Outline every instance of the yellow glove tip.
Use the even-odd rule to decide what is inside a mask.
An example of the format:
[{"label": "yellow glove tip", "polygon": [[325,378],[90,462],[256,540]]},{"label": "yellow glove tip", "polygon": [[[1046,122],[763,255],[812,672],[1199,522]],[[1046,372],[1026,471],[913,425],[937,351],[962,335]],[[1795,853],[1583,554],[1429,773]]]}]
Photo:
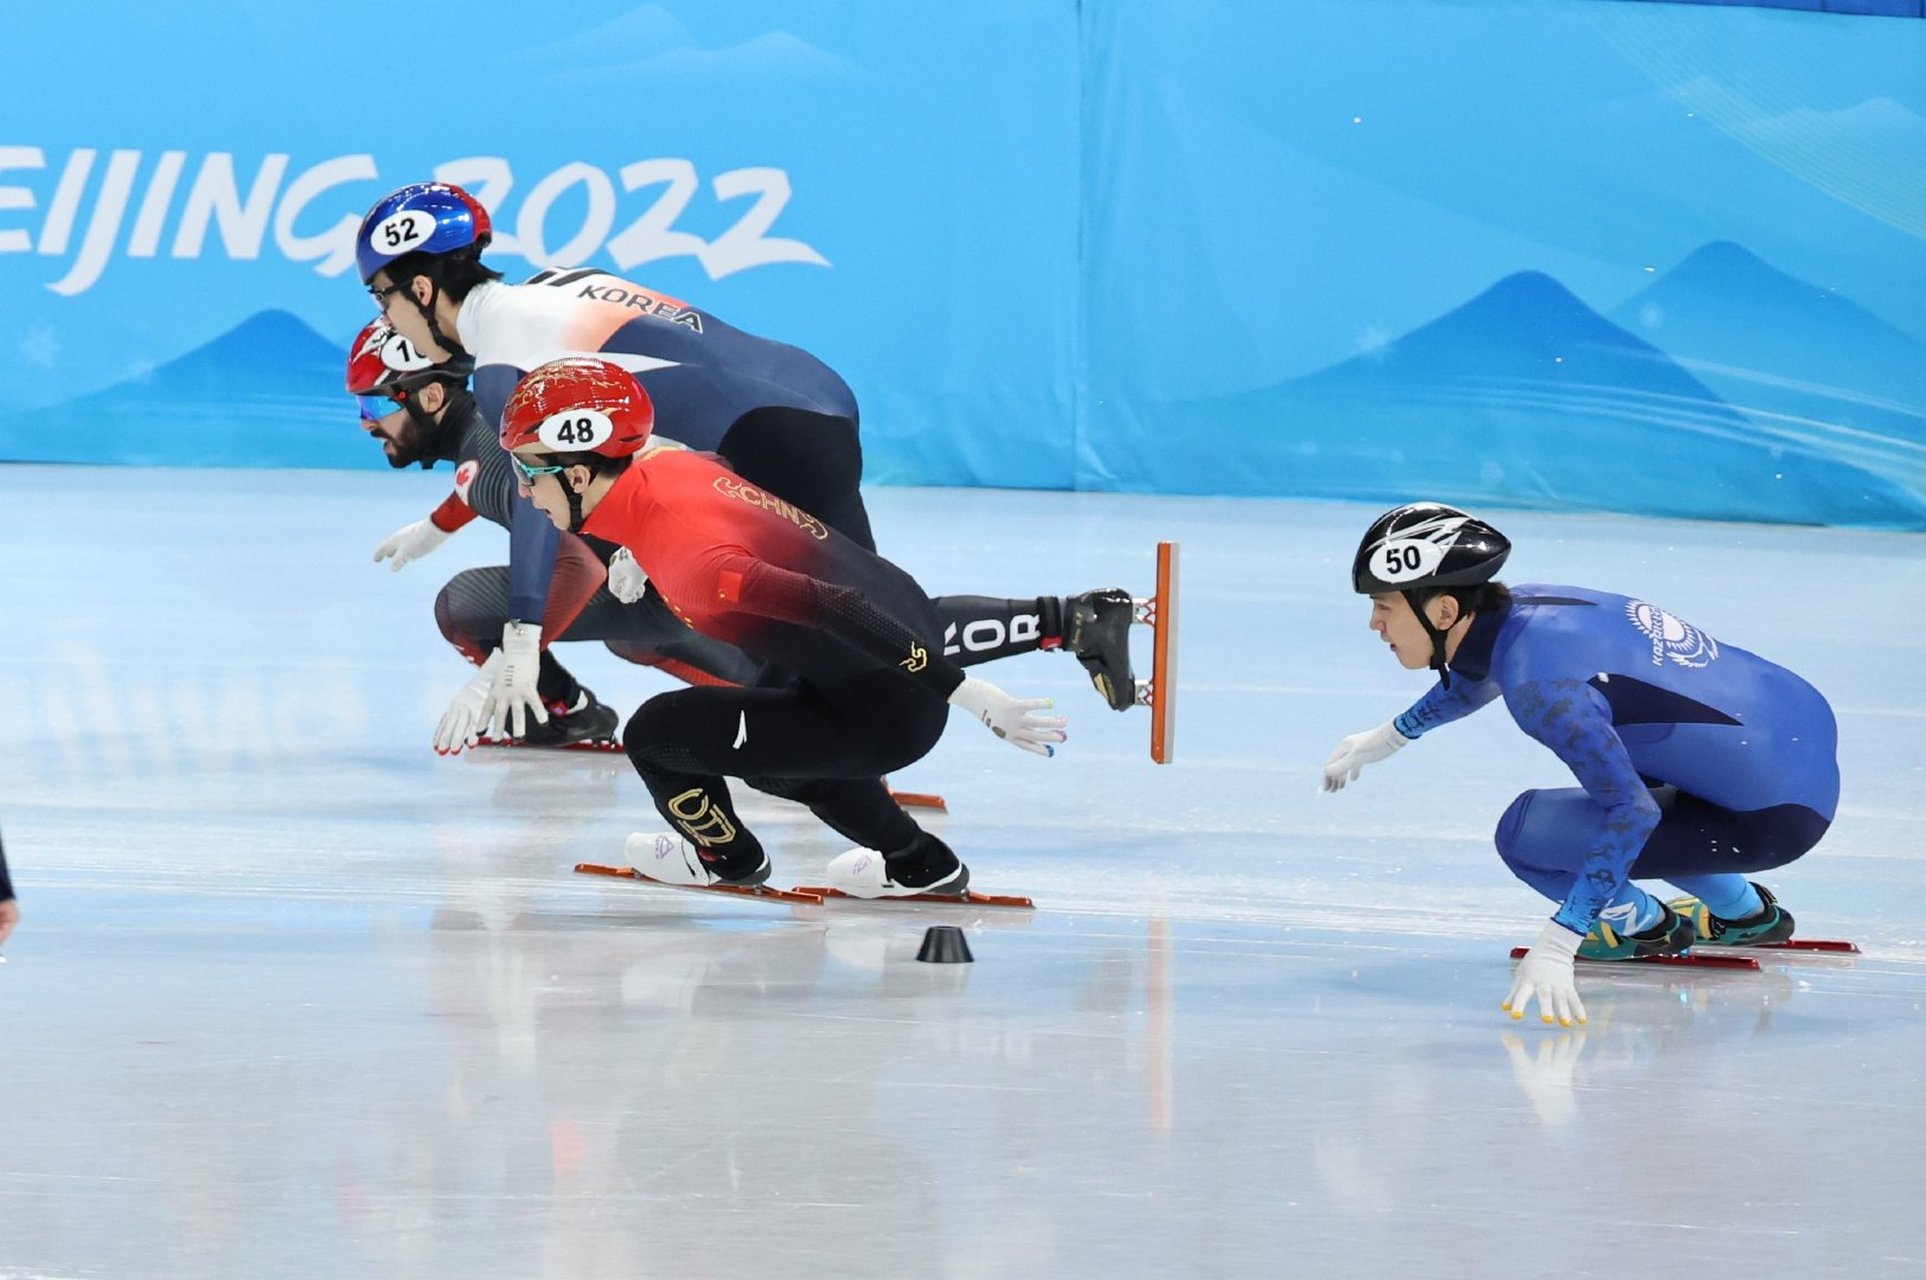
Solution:
[{"label": "yellow glove tip", "polygon": [[1550,1015],[1540,1014],[1541,1022],[1548,1025],[1554,1023],[1555,1019]]}]

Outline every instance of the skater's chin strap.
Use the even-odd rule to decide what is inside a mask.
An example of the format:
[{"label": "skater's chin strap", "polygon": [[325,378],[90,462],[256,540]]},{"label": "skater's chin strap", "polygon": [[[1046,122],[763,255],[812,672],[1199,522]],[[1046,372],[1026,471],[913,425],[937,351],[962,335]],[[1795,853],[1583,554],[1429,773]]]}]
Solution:
[{"label": "skater's chin strap", "polygon": [[1402,593],[1432,642],[1432,657],[1429,667],[1437,672],[1441,688],[1450,689],[1450,674],[1446,652],[1446,640],[1448,632],[1437,628],[1431,621],[1423,606],[1423,594],[1415,589],[1406,589]]},{"label": "skater's chin strap", "polygon": [[433,274],[419,272],[431,281],[431,297],[425,302],[416,299],[411,288],[407,292],[407,297],[416,306],[436,344],[449,353],[451,359],[465,356],[469,354],[461,344],[446,334],[441,328],[435,313],[435,307],[441,295],[440,283]]},{"label": "skater's chin strap", "polygon": [[432,469],[438,460],[454,460],[454,453],[445,450],[444,429],[452,419],[466,416],[473,405],[473,398],[466,388],[458,384],[443,382],[445,397],[438,419],[421,406],[418,390],[408,392],[400,402],[416,432],[412,454],[401,458],[394,464],[401,468],[415,461],[424,469]]}]

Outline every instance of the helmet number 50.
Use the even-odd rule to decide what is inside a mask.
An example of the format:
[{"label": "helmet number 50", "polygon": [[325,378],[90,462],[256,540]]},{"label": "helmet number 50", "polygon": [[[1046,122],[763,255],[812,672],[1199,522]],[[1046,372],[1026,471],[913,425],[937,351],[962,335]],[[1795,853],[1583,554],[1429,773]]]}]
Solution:
[{"label": "helmet number 50", "polygon": [[1421,577],[1435,570],[1442,558],[1443,550],[1436,542],[1420,539],[1402,539],[1389,542],[1379,548],[1372,558],[1372,570],[1379,579],[1386,582],[1403,582]]}]

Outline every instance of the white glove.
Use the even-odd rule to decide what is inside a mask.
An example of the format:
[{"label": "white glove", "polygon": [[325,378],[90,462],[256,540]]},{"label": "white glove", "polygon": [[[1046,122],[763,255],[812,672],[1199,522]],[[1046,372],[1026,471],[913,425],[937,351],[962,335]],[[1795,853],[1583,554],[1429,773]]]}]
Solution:
[{"label": "white glove", "polygon": [[1583,937],[1553,921],[1548,921],[1537,940],[1516,967],[1511,992],[1501,1006],[1515,1020],[1522,1019],[1534,994],[1538,1000],[1541,1022],[1569,1027],[1587,1022],[1586,1013],[1575,987],[1575,956]]},{"label": "white glove", "polygon": [[390,570],[395,572],[411,561],[420,559],[433,551],[451,536],[449,532],[441,529],[427,518],[402,527],[378,545],[374,555],[375,562],[391,558]]},{"label": "white glove", "polygon": [[627,547],[619,547],[608,564],[607,585],[612,595],[625,604],[633,604],[642,598],[648,584],[648,578]]},{"label": "white glove", "polygon": [[1400,733],[1393,722],[1388,721],[1377,728],[1346,737],[1338,744],[1323,766],[1321,789],[1326,792],[1334,792],[1342,789],[1348,781],[1355,781],[1365,766],[1384,760],[1413,741]]},{"label": "white glove", "polygon": [[537,623],[509,621],[504,627],[501,647],[498,651],[501,661],[480,712],[491,738],[522,737],[528,728],[531,713],[535,723],[546,724],[548,717],[547,710],[537,690],[541,649],[542,627]]},{"label": "white glove", "polygon": [[499,650],[490,655],[470,682],[457,694],[439,723],[434,740],[436,753],[443,755],[459,754],[465,747],[474,745],[484,722],[481,716],[481,709],[503,658]]},{"label": "white glove", "polygon": [[1065,717],[1037,715],[1037,710],[1054,706],[1050,699],[1016,699],[998,687],[978,679],[967,677],[949,697],[948,702],[980,720],[997,736],[1025,750],[1044,756],[1054,756],[1053,743],[1066,742],[1066,721]]}]

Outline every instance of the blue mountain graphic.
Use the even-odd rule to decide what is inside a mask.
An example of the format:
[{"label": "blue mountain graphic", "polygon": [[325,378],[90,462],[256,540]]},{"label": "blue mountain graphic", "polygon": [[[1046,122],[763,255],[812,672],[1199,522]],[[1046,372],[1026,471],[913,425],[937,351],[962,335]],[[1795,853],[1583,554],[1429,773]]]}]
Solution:
[{"label": "blue mountain graphic", "polygon": [[1246,393],[1172,407],[1181,450],[1201,456],[1226,491],[1399,501],[1419,497],[1521,506],[1574,506],[1658,514],[1801,522],[1926,525],[1926,498],[1822,452],[1769,436],[1666,353],[1593,311],[1554,279],[1525,271],[1505,278],[1481,295],[1389,345],[1296,380]]},{"label": "blue mountain graphic", "polygon": [[1837,292],[1783,273],[1734,243],[1707,243],[1611,314],[1619,323],[1663,347],[1764,429],[1793,442],[1828,448],[1877,473],[1926,491],[1926,345],[1874,316]]},{"label": "blue mountain graphic", "polygon": [[22,461],[106,462],[154,465],[282,466],[372,468],[386,465],[356,425],[353,406],[342,389],[346,351],[285,311],[271,310],[251,316],[229,332],[134,379],[46,408],[0,415],[0,458]]}]

